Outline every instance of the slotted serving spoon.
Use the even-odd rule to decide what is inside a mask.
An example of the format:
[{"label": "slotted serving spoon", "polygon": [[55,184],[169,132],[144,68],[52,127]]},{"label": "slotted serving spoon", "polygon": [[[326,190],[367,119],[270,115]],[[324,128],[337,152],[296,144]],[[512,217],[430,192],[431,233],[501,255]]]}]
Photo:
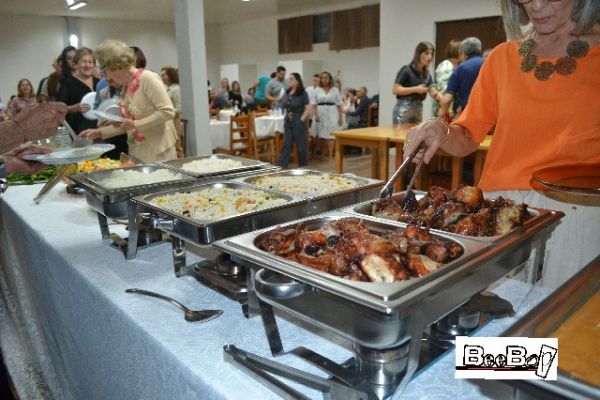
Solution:
[{"label": "slotted serving spoon", "polygon": [[168,302],[174,305],[183,311],[184,311],[184,316],[186,321],[191,322],[204,322],[216,318],[221,315],[222,315],[223,311],[221,310],[192,310],[188,308],[178,301],[166,296],[153,292],[145,290],[134,288],[124,290],[127,293],[134,294],[143,295],[160,299]]}]

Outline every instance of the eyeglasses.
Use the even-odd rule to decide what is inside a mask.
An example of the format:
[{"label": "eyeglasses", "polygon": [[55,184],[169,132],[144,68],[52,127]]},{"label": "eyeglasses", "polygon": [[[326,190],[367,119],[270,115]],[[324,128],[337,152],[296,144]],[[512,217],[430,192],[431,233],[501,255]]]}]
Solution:
[{"label": "eyeglasses", "polygon": [[[524,5],[529,3],[533,0],[512,0],[512,3],[516,5]],[[559,2],[563,0],[561,0],[545,0],[548,2]]]}]

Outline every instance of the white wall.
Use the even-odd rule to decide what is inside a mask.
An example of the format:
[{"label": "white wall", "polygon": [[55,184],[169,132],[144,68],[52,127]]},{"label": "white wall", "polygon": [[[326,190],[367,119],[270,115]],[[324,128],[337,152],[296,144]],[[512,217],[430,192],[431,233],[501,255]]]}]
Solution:
[{"label": "white wall", "polygon": [[0,62],[0,97],[3,103],[7,104],[11,95],[17,93],[17,84],[20,79],[25,78],[29,79],[36,90],[40,79],[52,71],[52,61],[64,47],[64,40],[63,36],[66,30],[66,24],[64,18],[58,17],[9,16],[0,15],[0,36],[2,40]]},{"label": "white wall", "polygon": [[[35,90],[40,79],[52,72],[51,64],[54,57],[58,55],[65,46],[66,20],[62,17],[10,16],[0,15],[0,34],[3,39],[0,63],[0,96],[6,105],[11,94],[16,94],[17,82],[22,78],[30,78]],[[77,22],[80,34],[80,45],[89,47],[93,49],[102,41],[109,38],[123,40],[128,44],[140,47],[145,53],[148,63],[147,68],[158,72],[162,66],[169,65],[177,67],[177,49],[175,43],[174,23],[146,21],[104,20],[81,18]]]},{"label": "white wall", "polygon": [[[380,7],[380,61],[379,65],[380,95],[380,125],[392,125],[392,110],[396,100],[392,93],[393,82],[399,69],[404,65],[408,64],[412,58],[417,43],[421,41],[427,41],[435,43],[435,23],[443,21],[501,15],[500,8],[497,0],[454,0],[450,2],[435,0],[381,0]],[[424,105],[424,118],[428,118],[431,114],[431,100],[429,96]]]},{"label": "white wall", "polygon": [[[367,86],[370,95],[377,93],[379,88],[379,71],[378,66],[380,54],[378,46],[355,50],[329,51],[329,43],[314,44],[312,52],[285,54],[278,54],[277,27],[277,19],[290,17],[290,15],[280,15],[255,20],[219,25],[217,41],[220,45],[220,54],[221,64],[256,64],[258,75],[268,75],[275,70],[278,60],[318,60],[322,62],[323,70],[327,70],[335,76],[339,69],[343,87]],[[337,7],[341,9],[356,7],[365,4],[370,4],[374,1],[363,1],[344,4]],[[331,6],[318,9],[305,10],[302,14],[316,14],[331,11]],[[210,82],[217,82],[218,75],[209,75]],[[213,59],[209,51],[206,59]],[[302,76],[305,81],[311,76]],[[243,86],[244,93],[248,88]],[[311,74],[321,71],[312,71]],[[289,73],[298,71],[286,71]]]}]

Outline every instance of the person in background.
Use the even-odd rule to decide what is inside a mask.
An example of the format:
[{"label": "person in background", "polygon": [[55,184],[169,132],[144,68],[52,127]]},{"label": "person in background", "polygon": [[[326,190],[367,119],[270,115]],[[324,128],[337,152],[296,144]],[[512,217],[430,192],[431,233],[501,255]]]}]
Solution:
[{"label": "person in background", "polygon": [[229,94],[231,90],[230,85],[228,78],[223,78],[221,81],[221,87],[219,91],[217,93],[218,97],[220,100],[224,100],[226,104],[226,105],[220,108],[229,108]]},{"label": "person in background", "polygon": [[147,64],[147,60],[144,53],[143,52],[140,47],[134,46],[130,46],[134,53],[134,66],[139,69],[145,69]]},{"label": "person in background", "polygon": [[435,85],[438,93],[432,104],[432,115],[437,117],[440,107],[440,101],[442,95],[446,89],[449,80],[454,70],[459,64],[460,60],[459,58],[460,40],[454,39],[448,43],[446,50],[446,59],[439,63],[435,70]]},{"label": "person in background", "polygon": [[317,124],[320,140],[326,140],[330,162],[333,156],[334,144],[334,139],[330,133],[341,128],[343,120],[342,107],[343,101],[342,96],[338,89],[333,86],[333,80],[332,75],[326,71],[321,73],[320,78],[320,86],[316,91],[313,105],[315,112],[315,120]]},{"label": "person in background", "polygon": [[485,62],[485,61],[493,49],[489,48],[488,48],[484,50],[482,54],[482,58],[484,62]]},{"label": "person in background", "polygon": [[161,69],[161,78],[167,89],[167,92],[173,104],[175,111],[175,116],[173,120],[177,134],[176,149],[178,158],[184,157],[183,134],[183,130],[181,118],[181,96],[178,71],[175,67],[167,66]]},{"label": "person in background", "polygon": [[358,121],[358,116],[355,114],[348,114],[355,111],[357,90],[351,88],[347,88],[343,90],[342,95],[343,100],[342,109],[344,116],[342,127],[343,129],[347,129],[349,125],[357,125]]},{"label": "person in background", "polygon": [[66,77],[63,81],[58,100],[65,103],[68,107],[69,112],[65,118],[75,133],[79,133],[86,129],[95,128],[98,122],[86,118],[81,114],[91,110],[92,106],[81,102],[82,98],[87,94],[91,92],[95,92],[99,80],[92,75],[95,68],[95,62],[92,50],[86,47],[82,47],[75,52],[74,62],[77,67],[75,73],[71,76]]},{"label": "person in background", "polygon": [[[122,87],[113,83],[110,85],[106,79],[102,79],[97,85],[95,102],[94,103],[94,110],[98,109],[101,103],[110,99],[120,99],[122,92]],[[116,147],[114,149],[104,154],[103,156],[111,159],[120,159],[122,153],[129,154],[127,135],[124,131],[122,133],[113,137],[105,139],[102,142],[112,144]],[[97,126],[100,127],[111,125],[110,121],[102,120],[98,120]]]},{"label": "person in background", "polygon": [[263,107],[268,108],[269,106],[269,102],[265,96],[265,90],[267,85],[271,78],[268,76],[264,75],[260,76],[253,86],[255,89],[254,99],[256,104]]},{"label": "person in background", "polygon": [[428,70],[434,54],[434,48],[432,44],[428,42],[421,42],[416,46],[413,58],[409,64],[402,67],[396,77],[393,87],[393,94],[397,97],[397,102],[393,110],[393,124],[396,125],[408,123],[420,123],[422,120],[422,103],[428,93],[435,99],[438,94],[437,89],[434,87],[432,78]]},{"label": "person in background", "polygon": [[237,107],[238,111],[242,109],[243,103],[242,93],[240,85],[238,81],[233,81],[231,85],[231,90],[228,97],[229,98],[229,102],[233,108]]},{"label": "person in background", "polygon": [[3,121],[9,119],[9,115],[5,105],[0,102],[0,121]]},{"label": "person in background", "polygon": [[245,112],[251,111],[255,111],[257,108],[257,103],[255,100],[255,88],[251,86],[248,90],[247,94],[244,98],[243,106],[242,110]]},{"label": "person in background", "polygon": [[19,114],[23,110],[29,108],[37,103],[36,97],[31,82],[27,79],[23,78],[18,82],[17,89],[17,96],[10,102],[8,111],[10,116],[13,117]]},{"label": "person in background", "polygon": [[346,112],[347,116],[355,117],[352,124],[349,124],[347,129],[353,129],[367,127],[368,125],[368,111],[370,104],[370,100],[367,95],[367,87],[361,86],[357,89],[356,96],[356,104],[354,110]]},{"label": "person in background", "polygon": [[288,89],[288,82],[285,78],[286,68],[282,66],[278,66],[276,69],[275,77],[270,80],[267,85],[265,89],[265,97],[271,104],[275,104],[279,102],[282,94]]},{"label": "person in background", "polygon": [[74,63],[74,59],[76,48],[73,46],[66,46],[62,51],[60,57],[61,64],[62,70],[62,80],[63,80],[70,76],[75,72],[76,68],[76,64]]},{"label": "person in background", "polygon": [[[315,104],[314,99],[316,91],[319,86],[320,78],[320,73],[316,73],[312,75],[311,85],[305,89],[309,97],[310,103]],[[309,134],[314,138],[318,138],[318,131],[316,122],[314,120],[314,110],[312,106],[310,113]],[[318,153],[319,149],[315,149],[315,153]]]},{"label": "person in background", "polygon": [[62,78],[62,62],[60,54],[52,65],[54,70],[44,81],[38,95],[51,101],[56,100],[58,92]]},{"label": "person in background", "polygon": [[408,131],[404,157],[413,154],[423,141],[427,146],[426,152],[420,151],[415,157],[415,163],[423,157],[427,163],[440,148],[452,155],[462,157],[475,151],[491,130],[495,128],[493,138],[478,185],[490,200],[499,196],[535,207],[561,211],[566,213],[547,241],[541,285],[552,288],[557,287],[598,255],[600,216],[598,204],[588,197],[533,186],[532,176],[542,168],[565,166],[565,172],[569,173],[569,165],[579,164],[600,165],[600,102],[596,101],[600,79],[600,3],[596,0],[530,1],[526,0],[501,0],[502,16],[509,41],[497,45],[483,65],[470,95],[468,106],[456,121],[449,125],[438,119],[427,121]]},{"label": "person in background", "polygon": [[447,120],[451,120],[450,113],[450,106],[453,100],[457,100],[459,104],[459,114],[466,108],[471,90],[479,74],[480,69],[483,63],[481,55],[481,41],[475,37],[470,37],[463,40],[460,45],[460,52],[466,59],[460,64],[452,74],[450,78],[445,92],[440,97],[441,107],[439,111],[438,116]]},{"label": "person in background", "polygon": [[291,73],[288,78],[289,87],[284,96],[281,103],[285,111],[284,128],[284,137],[282,149],[277,162],[277,165],[283,168],[287,168],[290,158],[292,147],[295,142],[296,146],[299,168],[308,165],[308,142],[306,121],[309,116],[311,107],[309,97],[304,88],[301,76],[297,73]]},{"label": "person in background", "polygon": [[105,73],[109,83],[124,87],[120,105],[124,121],[116,126],[113,125],[84,131],[79,136],[94,139],[105,139],[126,131],[130,135],[129,148],[129,153],[143,162],[148,163],[159,160],[171,160],[177,157],[175,146],[177,134],[173,122],[175,111],[164,85],[160,79],[155,73],[135,67],[133,50],[127,47],[123,42],[115,40],[106,40],[98,47],[94,53],[102,69]]}]

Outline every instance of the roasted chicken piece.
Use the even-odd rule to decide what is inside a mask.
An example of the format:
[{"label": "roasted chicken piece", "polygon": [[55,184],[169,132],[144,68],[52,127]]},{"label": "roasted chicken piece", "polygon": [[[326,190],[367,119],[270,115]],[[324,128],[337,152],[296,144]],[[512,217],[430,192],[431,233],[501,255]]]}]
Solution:
[{"label": "roasted chicken piece", "polygon": [[478,187],[461,185],[450,193],[450,199],[460,202],[468,206],[473,210],[476,210],[480,208],[484,198],[482,190]]},{"label": "roasted chicken piece", "polygon": [[454,223],[465,216],[469,214],[470,210],[465,204],[458,202],[449,201],[444,203],[437,207],[434,213],[431,217],[429,223],[429,227],[434,228],[441,229],[450,225]]},{"label": "roasted chicken piece", "polygon": [[490,229],[491,213],[491,209],[485,208],[458,221],[454,224],[448,227],[448,231],[458,234],[472,236],[487,236]]},{"label": "roasted chicken piece", "polygon": [[492,211],[493,217],[491,231],[491,235],[501,235],[507,233],[514,227],[522,225],[527,216],[527,206],[524,204],[516,204],[512,201],[499,197],[492,203]]}]

